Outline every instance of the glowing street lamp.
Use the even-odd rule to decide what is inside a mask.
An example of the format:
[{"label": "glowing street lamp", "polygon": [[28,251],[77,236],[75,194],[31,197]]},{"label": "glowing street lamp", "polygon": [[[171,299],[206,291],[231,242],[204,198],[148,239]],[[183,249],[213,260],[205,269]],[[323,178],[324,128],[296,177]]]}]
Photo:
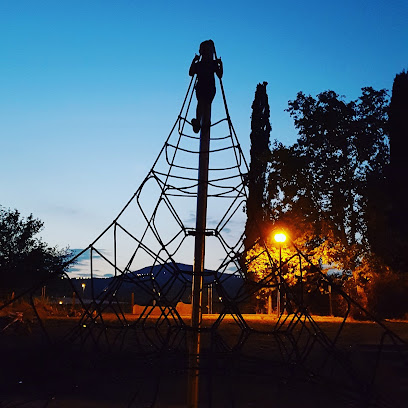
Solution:
[{"label": "glowing street lamp", "polygon": [[281,275],[282,268],[281,270],[282,262],[282,245],[286,240],[286,236],[283,232],[279,232],[274,235],[274,239],[279,245],[279,268],[278,281],[277,302],[277,311],[278,317],[280,316],[281,308],[280,283],[281,283],[280,279]]},{"label": "glowing street lamp", "polygon": [[281,233],[276,233],[274,236],[274,238],[277,243],[281,243],[285,242],[287,237],[286,236],[284,233],[280,232]]},{"label": "glowing street lamp", "polygon": [[81,285],[83,291],[83,295],[84,297],[84,293],[86,285],[87,284],[83,283]]}]

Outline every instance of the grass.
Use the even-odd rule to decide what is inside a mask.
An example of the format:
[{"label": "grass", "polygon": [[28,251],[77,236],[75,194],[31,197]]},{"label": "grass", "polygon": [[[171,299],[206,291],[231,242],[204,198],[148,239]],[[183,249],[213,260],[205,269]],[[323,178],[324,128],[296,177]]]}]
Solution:
[{"label": "grass", "polygon": [[[302,324],[288,321],[276,331],[276,316],[260,315],[243,315],[244,319],[253,330],[248,332],[240,327],[232,317],[227,315],[216,332],[209,330],[219,315],[203,315],[202,349],[200,387],[200,406],[225,407],[325,407],[364,406],[364,385],[370,382],[379,355],[373,345],[378,344],[384,331],[376,323],[347,320],[336,342],[335,351],[324,339],[335,340],[343,320],[337,317],[313,316],[313,320],[304,320]],[[189,330],[169,331],[165,323],[160,331],[154,331],[155,318],[147,322],[145,330],[127,329],[119,325],[115,314],[103,314],[107,329],[93,332],[110,339],[118,336],[119,344],[123,340],[123,349],[105,349],[103,340],[99,350],[79,341],[81,334],[73,341],[62,340],[65,334],[75,329],[86,334],[88,329],[77,326],[80,318],[62,316],[42,304],[39,312],[49,335],[58,341],[50,346],[37,325],[30,334],[7,333],[0,336],[0,356],[3,368],[0,381],[0,407],[38,407],[48,403],[47,408],[181,407],[185,406],[188,369],[186,349],[188,342]],[[399,350],[386,338],[387,349],[380,356],[374,390],[370,390],[370,397],[378,406],[390,402],[393,407],[403,406],[408,397],[408,370]],[[404,341],[408,341],[408,321],[390,321],[385,324]],[[160,337],[168,333],[179,350],[154,352],[152,345],[160,343]],[[295,365],[293,342],[298,341],[298,351],[303,352],[310,346],[310,351],[301,355]],[[131,326],[139,316],[128,314],[125,319]],[[348,367],[350,363],[358,374],[352,377]],[[31,306],[22,304],[21,308],[28,314]],[[326,336],[315,331],[314,321]],[[245,340],[239,348],[243,336]]]}]

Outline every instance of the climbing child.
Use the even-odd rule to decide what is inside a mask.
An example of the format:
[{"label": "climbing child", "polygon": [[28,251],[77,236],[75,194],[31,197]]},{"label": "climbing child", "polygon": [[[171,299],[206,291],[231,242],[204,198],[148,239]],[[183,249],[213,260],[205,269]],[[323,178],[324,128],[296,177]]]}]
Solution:
[{"label": "climbing child", "polygon": [[191,122],[195,133],[199,133],[202,123],[203,105],[212,103],[216,92],[214,73],[217,74],[218,78],[222,78],[223,72],[223,67],[221,59],[215,59],[215,48],[212,40],[207,40],[200,44],[199,55],[195,55],[191,64],[189,72],[189,76],[197,75],[196,92],[197,101],[196,116]]}]

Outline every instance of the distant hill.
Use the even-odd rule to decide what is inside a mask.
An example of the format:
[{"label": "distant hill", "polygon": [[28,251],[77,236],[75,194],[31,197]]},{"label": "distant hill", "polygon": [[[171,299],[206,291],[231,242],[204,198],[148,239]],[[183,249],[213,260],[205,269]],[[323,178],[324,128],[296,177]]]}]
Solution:
[{"label": "distant hill", "polygon": [[[169,264],[157,265],[150,267],[145,267],[139,270],[115,277],[103,278],[94,278],[92,282],[90,278],[75,278],[71,280],[75,288],[79,293],[83,293],[85,298],[92,298],[92,289],[95,297],[103,297],[103,293],[111,290],[115,292],[119,301],[125,301],[129,303],[133,292],[134,294],[135,303],[142,305],[151,304],[153,300],[152,291],[166,293],[166,298],[170,303],[174,304],[181,300],[185,303],[191,303],[192,269],[192,265],[177,263],[175,264]],[[233,275],[225,274],[220,278],[223,282],[223,289],[232,297],[242,288],[243,282],[241,278]],[[204,287],[213,282],[216,271],[205,270],[204,277]],[[214,288],[213,297],[218,299],[219,295]],[[85,289],[81,286],[85,283]]]}]

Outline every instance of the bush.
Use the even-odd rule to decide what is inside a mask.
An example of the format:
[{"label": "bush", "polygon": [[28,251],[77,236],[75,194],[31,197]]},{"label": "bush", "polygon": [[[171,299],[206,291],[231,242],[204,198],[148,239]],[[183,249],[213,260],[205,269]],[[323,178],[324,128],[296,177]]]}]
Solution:
[{"label": "bush", "polygon": [[368,285],[367,292],[367,301],[369,310],[377,317],[382,318],[404,318],[408,311],[408,276],[396,274],[391,272],[384,274],[374,274],[372,279]]}]

